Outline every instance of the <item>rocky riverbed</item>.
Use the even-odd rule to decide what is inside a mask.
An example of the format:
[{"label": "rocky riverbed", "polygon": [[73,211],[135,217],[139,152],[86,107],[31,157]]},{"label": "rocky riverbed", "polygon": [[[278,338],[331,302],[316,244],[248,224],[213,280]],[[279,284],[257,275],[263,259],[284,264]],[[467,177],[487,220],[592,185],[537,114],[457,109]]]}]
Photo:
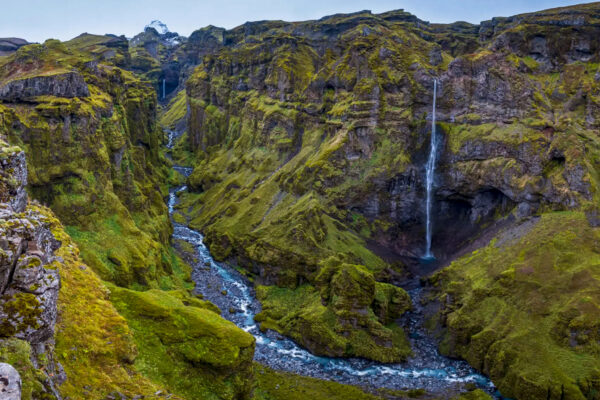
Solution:
[{"label": "rocky riverbed", "polygon": [[[385,364],[359,359],[344,359],[315,356],[292,341],[271,330],[263,332],[253,319],[260,310],[260,303],[256,300],[251,283],[241,274],[226,264],[215,262],[203,241],[203,235],[183,225],[174,222],[174,230],[173,239],[185,241],[195,247],[195,254],[187,254],[187,258],[193,263],[192,277],[196,285],[196,292],[215,304],[222,310],[222,316],[256,337],[255,360],[274,369],[371,388],[386,388],[403,390],[422,388],[434,393],[447,393],[460,390],[466,383],[472,383],[501,399],[490,380],[476,372],[465,362],[444,357],[438,353],[436,342],[426,331],[423,325],[424,314],[420,301],[424,289],[417,287],[409,290],[413,303],[413,310],[403,317],[404,326],[407,326],[414,355],[404,364]],[[171,190],[169,200],[169,212],[172,214],[178,200],[178,193],[187,190],[186,185]],[[188,176],[192,171],[186,167],[174,166],[175,170]]]}]

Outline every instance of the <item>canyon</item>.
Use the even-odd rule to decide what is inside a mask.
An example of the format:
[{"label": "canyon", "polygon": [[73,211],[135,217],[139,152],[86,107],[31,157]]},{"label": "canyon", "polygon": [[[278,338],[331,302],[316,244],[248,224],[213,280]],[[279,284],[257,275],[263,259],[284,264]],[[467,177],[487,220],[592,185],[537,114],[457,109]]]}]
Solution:
[{"label": "canyon", "polygon": [[23,399],[395,399],[597,399],[600,392],[600,227],[598,181],[600,110],[600,2],[489,20],[479,23],[432,24],[402,10],[331,15],[311,22],[252,21],[230,30],[208,25],[185,38],[155,20],[135,37],[83,34],[67,42],[50,39],[39,45],[15,38],[0,39],[0,389]]}]

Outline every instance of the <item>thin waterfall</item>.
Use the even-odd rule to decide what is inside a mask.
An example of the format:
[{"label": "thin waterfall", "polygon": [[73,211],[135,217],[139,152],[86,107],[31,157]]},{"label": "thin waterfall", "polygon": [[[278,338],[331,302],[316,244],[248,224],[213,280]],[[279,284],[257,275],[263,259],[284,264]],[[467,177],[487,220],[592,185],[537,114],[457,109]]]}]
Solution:
[{"label": "thin waterfall", "polygon": [[162,89],[163,95],[162,93],[162,98],[165,99],[166,95],[166,81],[167,80],[163,79],[162,85]]},{"label": "thin waterfall", "polygon": [[435,258],[431,251],[432,233],[432,223],[431,218],[433,189],[435,168],[437,151],[436,116],[437,80],[434,79],[433,105],[432,118],[432,123],[430,151],[428,160],[426,166],[426,250],[424,258],[429,259]]}]

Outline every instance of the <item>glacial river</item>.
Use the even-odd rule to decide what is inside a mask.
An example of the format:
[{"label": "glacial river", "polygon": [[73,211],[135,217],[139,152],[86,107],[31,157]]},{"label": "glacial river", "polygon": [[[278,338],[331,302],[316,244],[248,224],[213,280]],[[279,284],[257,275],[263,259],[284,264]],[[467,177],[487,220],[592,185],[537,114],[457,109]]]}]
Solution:
[{"label": "glacial river", "polygon": [[[450,359],[439,354],[435,340],[428,335],[423,326],[423,312],[419,304],[421,288],[409,290],[415,308],[404,317],[403,322],[407,326],[414,355],[406,363],[386,364],[360,359],[344,359],[315,356],[292,341],[273,331],[261,332],[253,317],[260,311],[260,304],[255,298],[252,286],[247,279],[226,264],[215,262],[203,242],[202,234],[183,225],[173,222],[174,226],[173,238],[185,241],[193,245],[197,254],[190,255],[197,260],[193,268],[192,277],[196,285],[196,292],[215,304],[222,310],[222,316],[253,335],[256,339],[255,360],[271,368],[343,383],[375,388],[383,387],[392,389],[403,390],[422,388],[439,394],[460,389],[466,383],[471,382],[500,400],[501,397],[490,380],[474,370],[464,361]],[[171,215],[178,201],[178,193],[187,190],[186,185],[171,190],[168,205]],[[191,172],[191,168],[175,167],[177,171],[188,177]]]}]

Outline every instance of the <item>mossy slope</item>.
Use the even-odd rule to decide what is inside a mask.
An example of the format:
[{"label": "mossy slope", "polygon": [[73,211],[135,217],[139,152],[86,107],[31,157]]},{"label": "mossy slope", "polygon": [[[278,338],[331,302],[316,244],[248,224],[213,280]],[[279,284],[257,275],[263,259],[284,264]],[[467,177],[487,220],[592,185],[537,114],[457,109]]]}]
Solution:
[{"label": "mossy slope", "polygon": [[[153,90],[129,72],[117,68],[109,61],[98,63],[96,53],[80,51],[79,41],[64,43],[49,39],[45,44],[25,46],[12,56],[3,58],[1,84],[25,76],[34,81],[37,77],[68,70],[83,78],[89,97],[58,97],[51,92],[35,91],[28,102],[6,102],[0,106],[0,131],[27,152],[29,168],[29,190],[34,198],[50,206],[68,227],[69,231],[81,248],[83,258],[102,278],[124,286],[159,286],[161,281],[172,273],[168,244],[171,228],[163,198],[166,193],[164,182],[167,175],[167,167],[159,151],[163,137],[156,124],[156,96]],[[61,87],[59,75],[53,87]]]},{"label": "mossy slope", "polygon": [[[58,388],[63,397],[95,399],[122,394],[128,397],[161,398],[167,394],[176,399],[194,399],[199,397],[209,399],[238,399],[249,398],[254,386],[252,367],[254,338],[220,317],[218,309],[212,304],[193,297],[185,290],[162,291],[157,289],[140,292],[105,284],[80,258],[77,246],[49,209],[37,205],[34,209],[43,214],[54,235],[63,244],[56,252],[57,258],[53,265],[61,272],[62,284],[59,296],[59,316],[56,328],[56,346],[53,356],[63,365],[67,380]],[[27,363],[29,359],[27,348],[22,348],[23,357],[18,358],[18,352],[6,358],[17,366],[27,381],[26,389],[35,393],[37,370]],[[25,345],[11,342],[1,348],[12,349],[15,345],[20,349]],[[39,380],[43,382],[44,375],[40,375]]]},{"label": "mossy slope", "polygon": [[168,292],[156,290],[141,292],[112,287],[111,299],[117,308],[125,317],[132,328],[140,352],[135,365],[138,370],[185,398],[194,398],[199,395],[204,399],[245,399],[250,397],[253,387],[252,359],[254,352],[254,338],[249,334],[239,329],[232,323],[221,318],[216,307],[191,297],[185,291]]},{"label": "mossy slope", "polygon": [[[375,15],[365,12],[297,23],[271,22],[225,32],[226,44],[205,57],[186,84],[188,109],[187,148],[195,155],[195,170],[188,180],[192,192],[183,194],[180,209],[192,227],[203,231],[214,256],[246,268],[256,275],[264,311],[259,317],[264,326],[290,335],[318,354],[363,355],[366,348],[376,359],[384,348],[374,350],[368,338],[361,350],[343,336],[345,316],[360,308],[368,317],[357,328],[373,338],[390,322],[364,292],[358,295],[360,307],[329,295],[337,279],[319,280],[326,270],[324,261],[333,256],[351,268],[358,281],[400,282],[404,272],[390,261],[424,254],[424,168],[429,142],[429,124],[434,77],[439,78],[438,131],[441,137],[435,205],[434,252],[442,258],[453,257],[487,229],[532,215],[564,210],[583,210],[597,214],[599,149],[596,134],[600,113],[597,99],[598,87],[597,4],[493,20],[475,28],[467,24],[426,25],[404,12]],[[545,387],[547,380],[544,374],[527,377],[533,386]],[[518,372],[511,369],[491,374],[499,383]],[[521,392],[518,398],[541,397],[541,392]],[[528,294],[514,294],[505,301],[521,302]],[[551,369],[561,369],[561,359],[547,360]],[[518,329],[520,323],[505,321],[507,329]],[[587,348],[581,353],[593,358],[595,349]],[[533,336],[522,340],[536,349]],[[526,320],[534,326],[542,323],[532,317]],[[574,371],[565,382],[579,379]],[[189,160],[187,152],[175,155]],[[542,244],[532,241],[532,249]]]},{"label": "mossy slope", "polygon": [[441,350],[446,354],[464,358],[472,365],[489,375],[504,395],[512,398],[595,399],[600,389],[599,327],[600,315],[600,278],[598,242],[600,231],[589,225],[583,212],[544,213],[539,219],[524,225],[520,234],[504,234],[487,246],[459,259],[432,278],[441,306],[441,320],[444,332]]}]

